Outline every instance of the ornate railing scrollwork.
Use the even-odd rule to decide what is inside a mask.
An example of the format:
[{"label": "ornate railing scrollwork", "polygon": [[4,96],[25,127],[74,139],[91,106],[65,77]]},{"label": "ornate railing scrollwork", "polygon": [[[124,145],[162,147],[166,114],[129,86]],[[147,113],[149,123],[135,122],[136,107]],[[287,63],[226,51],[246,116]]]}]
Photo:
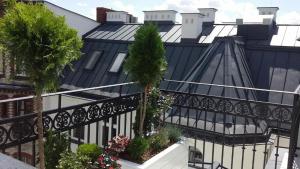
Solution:
[{"label": "ornate railing scrollwork", "polygon": [[[45,131],[51,129],[57,131],[64,131],[88,124],[89,124],[109,118],[114,115],[122,114],[136,110],[138,104],[139,94],[135,94],[133,95],[124,96],[116,98],[112,98],[83,104],[50,111],[43,114],[43,123]],[[0,121],[0,149],[5,148],[19,144],[21,142],[29,142],[37,137],[37,121],[36,114],[32,114],[26,116],[16,117],[9,119],[4,120],[6,121]]]}]

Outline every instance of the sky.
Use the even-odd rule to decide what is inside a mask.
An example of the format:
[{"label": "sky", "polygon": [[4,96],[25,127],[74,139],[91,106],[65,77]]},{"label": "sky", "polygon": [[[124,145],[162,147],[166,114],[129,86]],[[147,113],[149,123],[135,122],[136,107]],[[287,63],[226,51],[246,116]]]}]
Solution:
[{"label": "sky", "polygon": [[[81,14],[93,19],[97,18],[96,17],[96,7],[103,7],[110,8],[115,10],[119,10],[126,11],[138,17],[138,21],[143,23],[143,10],[161,10],[170,9],[175,10],[179,12],[197,12],[197,8],[213,7],[219,10],[216,14],[216,22],[230,22],[235,21],[236,18],[253,19],[258,13],[256,7],[261,6],[275,6],[280,8],[277,15],[277,23],[300,24],[300,0],[46,0],[64,8],[65,8]],[[182,21],[179,13],[177,16],[177,21],[180,22]]]}]

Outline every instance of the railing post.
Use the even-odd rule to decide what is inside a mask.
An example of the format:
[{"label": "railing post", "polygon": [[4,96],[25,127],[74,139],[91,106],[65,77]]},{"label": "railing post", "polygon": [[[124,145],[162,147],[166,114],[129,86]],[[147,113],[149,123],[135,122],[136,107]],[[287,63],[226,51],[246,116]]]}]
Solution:
[{"label": "railing post", "polygon": [[119,97],[123,96],[122,95],[122,86],[124,85],[120,85],[119,92]]},{"label": "railing post", "polygon": [[[60,93],[58,96],[58,112],[56,113],[60,114],[61,113],[62,101],[62,96]],[[58,131],[58,134],[60,134],[60,131]]]},{"label": "railing post", "polygon": [[293,168],[294,160],[295,156],[297,156],[296,151],[297,147],[300,147],[297,145],[300,145],[298,138],[299,132],[300,113],[300,96],[298,92],[295,94],[294,95],[293,109],[292,120],[291,133],[290,140],[289,151],[288,166],[287,168],[291,169]]}]

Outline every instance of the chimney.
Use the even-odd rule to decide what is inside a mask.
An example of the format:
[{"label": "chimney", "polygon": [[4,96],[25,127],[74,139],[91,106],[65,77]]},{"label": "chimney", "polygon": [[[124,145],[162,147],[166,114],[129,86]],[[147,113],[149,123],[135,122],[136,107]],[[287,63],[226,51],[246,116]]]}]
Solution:
[{"label": "chimney", "polygon": [[213,8],[198,8],[199,12],[200,13],[204,15],[203,19],[202,17],[203,22],[207,22],[214,23],[215,21],[215,15],[217,11],[217,9]]},{"label": "chimney", "polygon": [[107,22],[116,23],[135,23],[137,22],[137,18],[128,13],[129,12],[123,11],[111,11],[107,12]]},{"label": "chimney", "polygon": [[249,21],[244,21],[244,19],[236,19],[237,29],[237,34],[238,36],[242,36],[247,39],[256,40],[266,40],[270,38],[274,33],[276,30],[276,19],[277,11],[280,9],[277,7],[259,7],[257,8],[259,13],[258,17],[254,18],[257,20]]},{"label": "chimney", "polygon": [[277,10],[278,12],[279,8],[277,7],[257,7],[259,14],[263,19],[267,19],[267,18],[271,19],[276,23]]},{"label": "chimney", "polygon": [[200,13],[181,13],[182,17],[182,39],[197,40],[200,35],[202,31],[203,22],[205,15]]},{"label": "chimney", "polygon": [[101,7],[97,7],[96,10],[96,15],[97,19],[96,17],[97,22],[101,23],[105,23],[106,21],[107,16],[107,12],[114,11],[112,10],[107,8]]},{"label": "chimney", "polygon": [[176,22],[176,17],[177,11],[173,10],[154,10],[150,11],[143,11],[144,13],[144,23],[149,22],[154,22],[158,24],[175,24]]}]

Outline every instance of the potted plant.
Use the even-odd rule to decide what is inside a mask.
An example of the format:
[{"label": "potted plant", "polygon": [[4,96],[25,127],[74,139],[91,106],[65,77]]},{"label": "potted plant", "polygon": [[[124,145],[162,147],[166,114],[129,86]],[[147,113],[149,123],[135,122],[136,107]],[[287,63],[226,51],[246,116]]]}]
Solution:
[{"label": "potted plant", "polygon": [[155,25],[151,23],[142,26],[135,34],[135,40],[130,47],[129,53],[129,57],[125,62],[125,69],[133,80],[138,82],[143,91],[140,98],[140,104],[137,110],[136,121],[133,128],[135,132],[135,137],[122,152],[116,153],[120,155],[121,160],[119,160],[123,169],[133,169],[137,168],[141,169],[160,168],[187,168],[188,158],[188,148],[182,142],[178,142],[178,138],[173,138],[174,134],[176,134],[175,129],[167,128],[161,128],[160,121],[160,112],[170,105],[172,99],[166,98],[161,98],[161,94],[159,88],[160,82],[167,68],[167,63],[165,57],[165,51],[163,43]]},{"label": "potted plant", "polygon": [[60,169],[120,169],[121,165],[117,162],[118,158],[94,144],[83,144],[78,147],[76,153],[69,151],[67,151],[61,154],[61,158],[57,167],[55,168]]},{"label": "potted plant", "polygon": [[187,168],[188,158],[188,149],[185,143],[181,138],[181,131],[177,128],[171,126],[167,126],[162,128],[152,135],[144,137],[138,136],[133,139],[129,141],[126,137],[122,136],[118,136],[109,143],[108,152],[112,155],[118,156],[119,159],[118,162],[122,167],[122,169],[144,169],[167,168]]}]

